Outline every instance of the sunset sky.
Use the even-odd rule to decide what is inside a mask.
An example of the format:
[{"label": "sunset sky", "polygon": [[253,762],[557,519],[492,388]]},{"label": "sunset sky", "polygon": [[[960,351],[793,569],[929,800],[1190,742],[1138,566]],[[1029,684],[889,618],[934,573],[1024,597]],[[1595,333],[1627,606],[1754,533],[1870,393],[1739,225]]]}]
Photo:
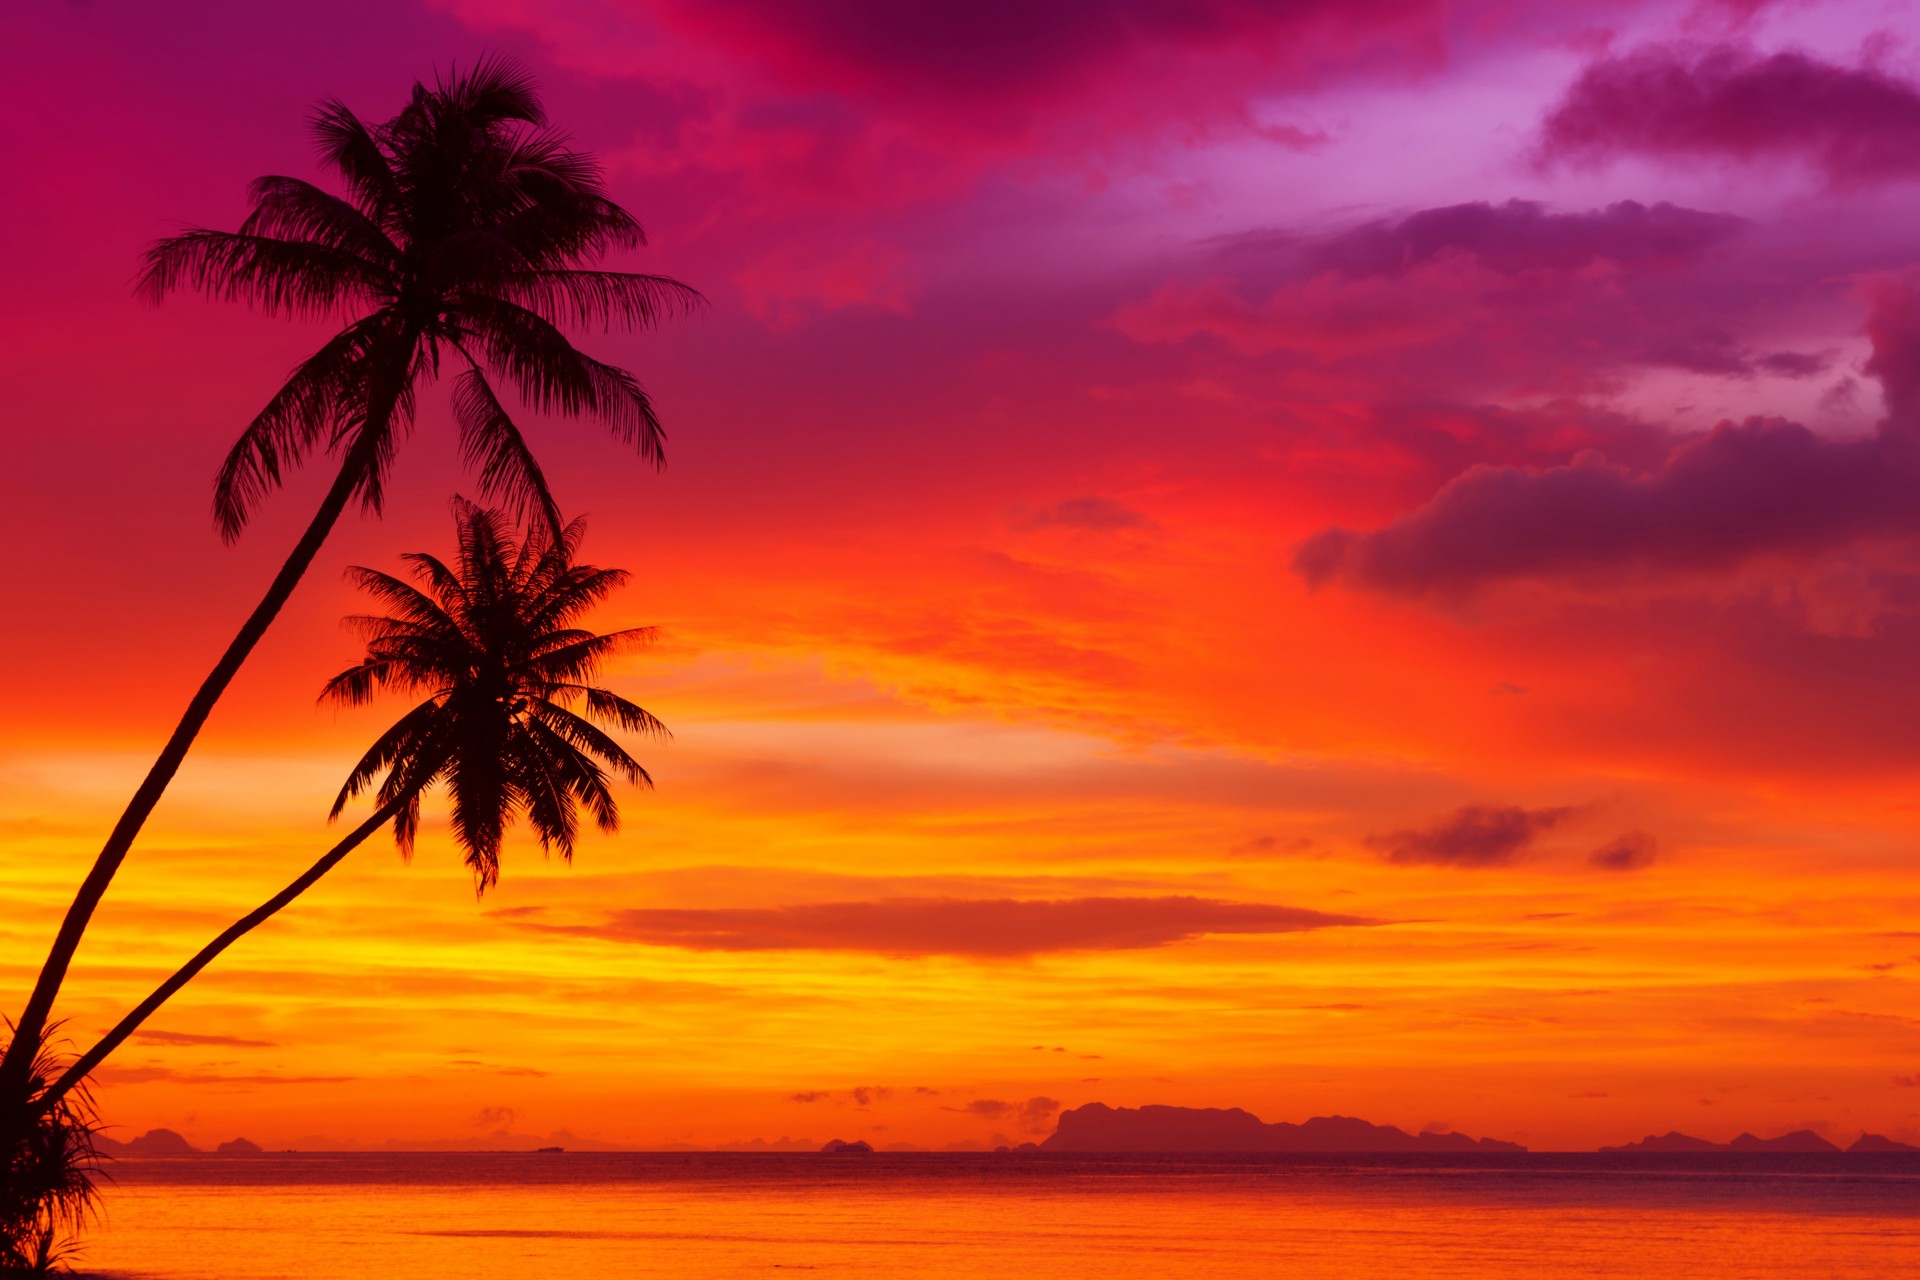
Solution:
[{"label": "sunset sky", "polygon": [[[492,52],[519,61],[652,239],[621,265],[690,281],[712,307],[652,334],[578,334],[583,348],[638,372],[667,423],[669,466],[656,473],[590,423],[540,421],[534,442],[593,562],[634,571],[596,624],[664,628],[607,680],[672,726],[673,743],[636,745],[658,790],[623,794],[624,831],[585,840],[571,869],[510,838],[498,887],[477,903],[452,842],[432,823],[411,866],[382,837],[194,983],[102,1069],[98,1102],[122,1138],[154,1126],[279,1146],[701,1145],[837,1137],[930,1147],[1029,1140],[1076,1104],[1242,1106],[1272,1121],[1334,1112],[1575,1149],[1660,1131],[1920,1135],[1920,43],[1910,2],[1355,0],[725,0],[76,1],[12,6],[0,21],[2,199],[0,593],[0,996],[16,1011],[73,888],[190,693],[294,541],[330,476],[310,466],[228,547],[209,516],[214,467],[246,421],[328,329],[186,296],[149,308],[129,288],[145,246],[186,226],[236,227],[257,174],[318,176],[305,122],[326,96],[384,120],[416,79]],[[106,901],[61,1008],[86,1044],[189,954],[332,843],[324,813],[348,766],[401,707],[320,708],[319,684],[356,657],[344,568],[447,547],[463,476],[441,389],[427,394],[383,519],[347,520],[218,712]]]}]

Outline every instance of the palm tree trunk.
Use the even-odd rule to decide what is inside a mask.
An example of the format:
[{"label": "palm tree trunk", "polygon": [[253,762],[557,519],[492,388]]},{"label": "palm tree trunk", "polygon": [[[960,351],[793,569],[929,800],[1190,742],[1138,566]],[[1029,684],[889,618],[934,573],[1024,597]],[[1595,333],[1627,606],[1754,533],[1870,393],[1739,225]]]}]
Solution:
[{"label": "palm tree trunk", "polygon": [[413,335],[406,333],[397,345],[399,375],[372,393],[368,415],[320,509],[260,601],[201,686],[118,821],[71,904],[0,1064],[0,1099],[23,1099],[34,1053],[43,1036],[56,997],[90,919],[142,827],[163,794],[216,703],[296,587],[377,457],[374,445],[386,433],[411,361]]},{"label": "palm tree trunk", "polygon": [[46,1111],[92,1071],[175,993],[228,947],[281,910],[330,871],[353,850],[400,812],[412,800],[411,790],[387,804],[352,831],[295,880],[225,930],[157,988],[86,1053],[76,1060],[53,1085],[31,1103],[36,1114]]}]

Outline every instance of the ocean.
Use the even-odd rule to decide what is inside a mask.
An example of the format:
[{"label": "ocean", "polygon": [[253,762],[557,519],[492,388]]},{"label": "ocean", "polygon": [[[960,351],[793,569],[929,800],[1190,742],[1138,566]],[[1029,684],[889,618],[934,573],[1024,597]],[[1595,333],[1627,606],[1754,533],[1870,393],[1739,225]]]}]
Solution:
[{"label": "ocean", "polygon": [[1920,1156],[1596,1156],[1216,1156],[571,1154],[311,1154],[114,1161],[101,1222],[87,1235],[77,1270],[113,1280],[337,1280],[348,1277],[485,1280],[772,1276],[804,1272],[899,1279],[1044,1276],[1056,1280],[1188,1277],[1306,1280],[1681,1277],[1692,1279],[1909,1277],[1920,1273]]}]

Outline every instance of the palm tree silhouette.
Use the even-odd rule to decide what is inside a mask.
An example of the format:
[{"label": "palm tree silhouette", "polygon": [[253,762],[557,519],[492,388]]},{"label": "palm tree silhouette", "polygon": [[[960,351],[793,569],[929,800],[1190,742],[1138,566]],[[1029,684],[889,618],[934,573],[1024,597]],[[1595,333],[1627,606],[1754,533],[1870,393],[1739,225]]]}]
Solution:
[{"label": "palm tree silhouette", "polygon": [[237,538],[259,501],[312,453],[324,451],[340,459],[337,477],[303,536],[193,699],[113,830],[70,906],[0,1064],[0,1101],[26,1099],[29,1070],[60,987],[95,908],[219,697],[283,605],[352,499],[378,513],[394,451],[412,423],[418,388],[450,362],[458,370],[450,397],[465,456],[485,491],[561,535],[557,507],[536,459],[489,377],[504,379],[534,410],[596,416],[656,466],[663,460],[663,433],[650,401],[632,375],[575,350],[561,324],[641,327],[700,303],[697,291],[665,277],[590,269],[607,251],[645,243],[638,221],[608,197],[598,165],[549,128],[531,80],[505,63],[489,60],[413,91],[407,106],[386,123],[369,127],[338,101],[323,104],[312,123],[322,160],[344,183],[344,197],[299,179],[269,175],[251,185],[252,212],[237,232],[195,230],[161,241],[148,252],[139,291],[155,301],[184,286],[293,317],[348,313],[352,321],[299,366],[242,434],[219,471],[213,506],[223,536]]},{"label": "palm tree silhouette", "polygon": [[658,719],[626,699],[589,683],[606,657],[653,637],[652,627],[597,634],[575,626],[582,614],[628,578],[626,572],[572,563],[584,525],[576,520],[555,540],[544,521],[533,524],[517,544],[504,514],[456,499],[459,554],[451,566],[426,553],[407,555],[416,585],[371,569],[353,568],[349,575],[394,612],[348,619],[367,636],[366,657],[325,684],[321,700],[361,706],[382,690],[425,697],[378,738],[351,771],[329,814],[335,819],[353,798],[372,789],[376,810],[295,880],[224,931],[163,983],[33,1100],[37,1114],[54,1107],[171,996],[230,945],[285,907],[389,821],[404,857],[413,854],[423,792],[443,783],[451,798],[451,828],[481,895],[497,881],[502,837],[517,816],[524,816],[543,849],[571,862],[583,805],[601,831],[616,832],[620,817],[607,770],[638,786],[651,787],[649,774],[597,722],[649,736],[668,736]]}]

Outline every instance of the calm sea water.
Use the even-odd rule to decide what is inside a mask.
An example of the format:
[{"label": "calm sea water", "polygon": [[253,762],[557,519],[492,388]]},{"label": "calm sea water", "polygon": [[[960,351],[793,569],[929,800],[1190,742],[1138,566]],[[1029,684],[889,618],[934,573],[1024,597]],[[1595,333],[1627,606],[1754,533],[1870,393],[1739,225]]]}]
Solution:
[{"label": "calm sea water", "polygon": [[314,1155],[117,1161],[103,1224],[88,1239],[82,1270],[117,1280],[319,1280],[370,1276],[491,1280],[770,1276],[809,1272],[915,1280],[938,1277],[1159,1278],[1330,1280],[1528,1277],[1846,1278],[1920,1276],[1920,1157],[1024,1157],[564,1153],[557,1155]]}]

